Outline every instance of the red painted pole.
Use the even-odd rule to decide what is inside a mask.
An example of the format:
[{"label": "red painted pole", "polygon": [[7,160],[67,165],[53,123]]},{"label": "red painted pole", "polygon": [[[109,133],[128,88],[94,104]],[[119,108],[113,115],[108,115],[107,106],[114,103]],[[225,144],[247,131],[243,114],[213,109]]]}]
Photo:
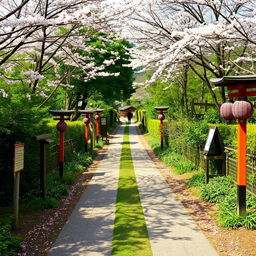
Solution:
[{"label": "red painted pole", "polygon": [[238,155],[237,176],[237,196],[238,204],[237,212],[239,216],[245,215],[246,213],[246,120],[238,120]]},{"label": "red painted pole", "polygon": [[89,126],[87,123],[85,126],[85,152],[88,152],[88,148],[89,134]]},{"label": "red painted pole", "polygon": [[64,162],[64,132],[60,132],[60,147],[59,156],[59,160],[60,162]]}]

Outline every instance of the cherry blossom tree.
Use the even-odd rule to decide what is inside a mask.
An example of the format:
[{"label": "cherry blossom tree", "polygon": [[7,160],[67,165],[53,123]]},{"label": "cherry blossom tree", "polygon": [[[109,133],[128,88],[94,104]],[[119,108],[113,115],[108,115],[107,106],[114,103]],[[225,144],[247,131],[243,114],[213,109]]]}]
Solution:
[{"label": "cherry blossom tree", "polygon": [[[132,64],[135,68],[142,67],[155,72],[147,84],[154,82],[159,77],[167,81],[175,79],[175,74],[179,73],[187,66],[196,74],[207,87],[216,106],[219,107],[218,96],[218,91],[214,91],[208,78],[215,77],[221,77],[225,75],[255,72],[254,68],[255,44],[255,32],[253,29],[255,26],[255,1],[235,0],[221,0],[217,1],[209,0],[156,0],[152,1],[145,1],[137,7],[136,11],[124,25],[130,27],[126,36],[135,41],[137,45],[137,49],[132,49],[134,60]],[[220,89],[221,102],[225,100],[225,96],[224,89]]]},{"label": "cherry blossom tree", "polygon": [[[0,42],[0,67],[1,79],[4,83],[11,84],[21,81],[26,82],[31,89],[31,93],[40,95],[46,97],[51,97],[60,86],[69,86],[68,80],[73,72],[63,73],[60,74],[59,69],[61,63],[83,70],[83,76],[86,81],[93,79],[98,76],[105,76],[109,75],[103,70],[108,66],[114,63],[105,62],[100,66],[94,66],[93,61],[76,53],[80,50],[89,52],[96,50],[94,47],[87,47],[86,44],[94,30],[106,33],[114,32],[116,28],[115,17],[122,12],[129,9],[129,4],[121,9],[118,7],[112,9],[112,3],[100,0],[28,0],[12,1],[4,0],[0,2],[1,17],[0,24],[0,35],[2,40]],[[1,93],[4,96],[8,95],[2,87]],[[19,66],[19,72],[16,71]]]}]

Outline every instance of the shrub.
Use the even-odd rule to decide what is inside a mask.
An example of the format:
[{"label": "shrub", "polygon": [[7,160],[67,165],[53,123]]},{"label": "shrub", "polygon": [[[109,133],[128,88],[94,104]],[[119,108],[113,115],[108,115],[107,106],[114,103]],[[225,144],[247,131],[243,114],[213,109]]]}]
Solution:
[{"label": "shrub", "polygon": [[0,255],[5,256],[12,256],[16,254],[20,249],[20,245],[21,239],[17,237],[12,235],[10,231],[8,226],[0,226]]},{"label": "shrub", "polygon": [[241,216],[237,216],[237,215],[235,211],[231,211],[227,209],[223,210],[221,210],[218,216],[218,221],[221,227],[222,226],[228,228],[237,228],[242,226],[243,224],[243,217]]},{"label": "shrub", "polygon": [[56,208],[58,203],[57,199],[52,197],[48,197],[43,200],[39,198],[34,198],[27,203],[25,207],[28,210],[32,210],[49,209]]},{"label": "shrub", "polygon": [[243,220],[243,226],[249,229],[256,229],[256,211],[252,212],[248,212]]},{"label": "shrub", "polygon": [[[149,134],[152,138],[160,140],[160,121],[158,120],[152,119],[148,119],[147,122],[147,129]],[[167,124],[167,120],[164,120],[164,126],[168,125]]]},{"label": "shrub", "polygon": [[63,184],[61,179],[58,175],[57,173],[50,173],[47,177],[47,182],[46,180],[47,188],[46,193],[47,197],[51,197],[56,199],[60,199],[68,193],[68,189],[67,185]]},{"label": "shrub", "polygon": [[201,147],[205,144],[207,137],[209,129],[209,127],[207,122],[203,120],[204,121],[200,121],[188,122],[187,121],[184,133],[185,140],[188,145],[194,147],[194,148]]},{"label": "shrub", "polygon": [[74,172],[82,172],[84,170],[84,166],[79,163],[75,162],[68,162],[65,166],[65,171]]},{"label": "shrub", "polygon": [[73,162],[77,163],[85,167],[89,166],[92,162],[92,158],[89,154],[83,153],[80,152],[80,153],[75,154],[73,157]]},{"label": "shrub", "polygon": [[189,179],[188,184],[189,187],[200,187],[204,185],[205,183],[205,177],[203,173],[199,173],[195,174]]},{"label": "shrub", "polygon": [[215,177],[217,178],[212,178],[207,185],[203,186],[200,195],[201,199],[202,199],[209,202],[215,203],[219,203],[224,200],[224,198],[232,193],[235,194],[236,192],[235,187],[233,181],[231,177]]},{"label": "shrub", "polygon": [[73,172],[67,171],[66,170],[63,176],[60,180],[62,184],[69,185],[70,185],[74,184],[76,180],[76,176]]}]

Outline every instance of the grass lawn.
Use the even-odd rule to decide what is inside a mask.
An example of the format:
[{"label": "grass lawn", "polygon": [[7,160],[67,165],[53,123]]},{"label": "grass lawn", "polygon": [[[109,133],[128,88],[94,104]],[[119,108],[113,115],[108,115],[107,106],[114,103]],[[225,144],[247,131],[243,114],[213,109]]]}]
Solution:
[{"label": "grass lawn", "polygon": [[116,208],[114,230],[112,245],[112,255],[125,256],[151,256],[152,254],[146,225],[142,208],[133,165],[129,141],[129,126],[125,126],[125,131],[121,156],[120,173],[118,187]]}]

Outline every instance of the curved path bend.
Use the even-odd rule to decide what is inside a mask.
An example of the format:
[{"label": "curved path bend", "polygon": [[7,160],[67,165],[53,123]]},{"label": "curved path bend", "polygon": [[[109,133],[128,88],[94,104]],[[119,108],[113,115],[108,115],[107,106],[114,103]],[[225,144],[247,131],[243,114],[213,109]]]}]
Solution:
[{"label": "curved path bend", "polygon": [[[149,237],[153,256],[217,256],[217,252],[213,248],[201,231],[176,197],[155,166],[141,143],[134,124],[130,124],[130,146],[140,197]],[[114,228],[116,196],[117,194],[121,152],[123,139],[124,126],[120,126],[110,143],[107,153],[97,168],[95,174],[59,235],[48,255],[49,256],[110,256],[112,249],[112,237]],[[141,256],[139,255],[126,255],[129,256]]]}]

